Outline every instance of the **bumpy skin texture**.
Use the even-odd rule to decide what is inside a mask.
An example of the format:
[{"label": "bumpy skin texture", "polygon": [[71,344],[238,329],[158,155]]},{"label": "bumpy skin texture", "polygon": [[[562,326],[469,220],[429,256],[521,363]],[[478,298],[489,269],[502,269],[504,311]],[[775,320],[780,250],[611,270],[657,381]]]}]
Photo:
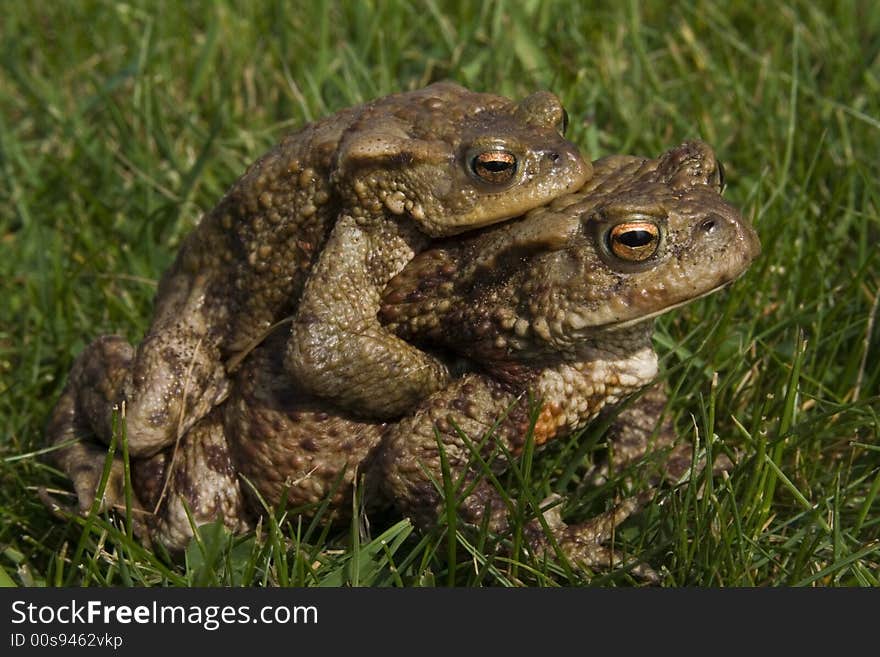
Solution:
[{"label": "bumpy skin texture", "polygon": [[[433,483],[441,471],[437,432],[453,475],[476,483],[472,493],[460,501],[459,511],[467,521],[504,532],[509,512],[498,493],[473,465],[474,458],[459,431],[476,440],[490,433],[479,457],[493,465],[499,461],[498,447],[513,455],[520,451],[527,424],[522,409],[524,397],[540,400],[534,440],[538,444],[571,434],[602,411],[653,381],[658,360],[651,344],[652,317],[717,289],[739,276],[761,250],[755,233],[734,208],[720,197],[721,174],[711,150],[704,144],[691,141],[655,160],[617,156],[595,162],[595,177],[581,191],[474,238],[429,251],[416,258],[386,289],[382,317],[402,336],[421,343],[437,344],[458,351],[479,362],[485,373],[465,376],[435,395],[389,432],[383,452],[383,485],[402,510],[424,523],[437,516],[442,502]],[[601,544],[615,525],[638,507],[643,498],[632,498],[582,527],[555,523],[552,533],[559,547],[574,560],[589,566],[609,566],[616,556]],[[643,406],[625,411],[619,419],[616,444],[625,462],[643,456],[661,408],[656,390],[650,390]],[[531,526],[532,546],[539,554],[551,548],[537,520]],[[681,453],[672,453],[668,469],[681,472]],[[640,243],[646,235],[655,237],[644,251]]]},{"label": "bumpy skin texture", "polygon": [[[376,319],[381,288],[425,243],[428,235],[448,235],[513,217],[581,185],[592,169],[560,134],[565,112],[554,95],[539,91],[518,104],[499,96],[471,92],[455,84],[439,83],[417,91],[393,95],[338,112],[286,138],[251,167],[188,237],[159,286],[152,325],[137,349],[114,336],[99,338],[78,357],[49,425],[48,442],[58,446],[90,433],[109,443],[113,410],[125,402],[129,449],[134,456],[147,457],[177,440],[229,394],[229,372],[276,321],[296,314],[285,364],[301,386],[369,416],[394,416],[447,381],[446,366],[384,330]],[[74,480],[82,509],[90,507],[102,464],[87,446],[54,451],[55,463]],[[382,387],[390,376],[401,382],[397,387]]]},{"label": "bumpy skin texture", "polygon": [[[465,355],[480,366],[427,398],[415,411],[396,423],[363,422],[344,411],[306,397],[286,380],[279,365],[278,342],[264,344],[243,364],[224,409],[228,448],[247,482],[240,493],[247,499],[250,487],[269,504],[312,505],[332,494],[332,504],[343,514],[350,506],[351,483],[362,474],[376,504],[392,504],[423,527],[436,523],[444,502],[436,484],[443,481],[441,446],[454,479],[470,492],[457,502],[462,521],[505,533],[510,511],[485,475],[481,459],[493,473],[506,469],[508,456],[521,453],[532,421],[529,400],[540,400],[533,438],[539,444],[568,435],[654,379],[658,362],[651,344],[652,316],[712,291],[738,277],[760,250],[756,236],[736,210],[719,196],[719,171],[711,151],[702,143],[688,143],[655,160],[614,156],[595,163],[596,178],[580,191],[510,224],[489,229],[467,240],[450,240],[416,257],[385,290],[381,315],[391,327],[414,342],[442,346]],[[551,531],[550,539],[537,519],[528,526],[526,539],[537,555],[558,548],[581,565],[607,567],[618,558],[605,544],[617,524],[638,508],[648,494],[622,500],[606,513],[586,523],[566,526],[551,509],[543,516]],[[645,396],[643,406],[627,408],[618,419],[614,441],[622,461],[638,460],[645,453],[664,398],[652,389]],[[658,227],[656,251],[636,263],[616,256],[606,237],[619,226],[634,222]],[[200,471],[193,469],[171,480],[170,495],[182,495],[193,506],[200,506]],[[153,533],[158,540],[172,544],[187,533],[188,520],[162,510],[159,515],[166,528]],[[665,466],[680,473],[690,457],[674,452]],[[240,520],[234,514],[223,517],[231,527]],[[649,578],[650,570],[636,566],[636,572]],[[661,434],[657,447],[667,447],[668,439]]]},{"label": "bumpy skin texture", "polygon": [[[449,380],[444,364],[387,332],[376,320],[381,290],[432,237],[454,234],[507,219],[579,187],[592,172],[574,148],[560,137],[565,114],[555,95],[540,91],[516,106],[505,100],[474,95],[448,103],[434,94],[423,96],[392,116],[382,108],[362,112],[339,144],[339,167],[332,177],[343,193],[343,210],[306,286],[296,314],[285,364],[301,387],[355,412],[381,418],[397,417]],[[383,385],[392,378],[396,386]]]},{"label": "bumpy skin texture", "polygon": [[[360,473],[370,472],[388,424],[357,419],[350,413],[306,393],[288,378],[281,364],[280,340],[272,339],[254,352],[236,378],[236,386],[224,407],[227,433],[231,452],[246,485],[245,493],[253,486],[256,495],[247,495],[251,503],[260,498],[274,508],[284,499],[288,508],[313,509],[329,498],[334,516],[345,517],[349,514],[352,487]],[[376,503],[375,488],[366,498]],[[259,511],[259,505],[251,505]]]}]

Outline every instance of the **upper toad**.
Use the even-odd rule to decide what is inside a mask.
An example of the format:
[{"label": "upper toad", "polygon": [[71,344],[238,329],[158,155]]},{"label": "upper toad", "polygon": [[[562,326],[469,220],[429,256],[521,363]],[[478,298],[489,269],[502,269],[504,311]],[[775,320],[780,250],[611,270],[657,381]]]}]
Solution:
[{"label": "upper toad", "polygon": [[[124,400],[130,454],[137,457],[151,455],[177,439],[228,395],[228,363],[235,363],[276,322],[293,313],[295,322],[287,350],[286,366],[303,387],[367,416],[395,416],[448,380],[445,365],[382,329],[376,318],[380,290],[432,236],[447,235],[515,216],[579,186],[591,173],[590,166],[561,135],[566,116],[555,95],[539,91],[518,104],[499,96],[472,92],[456,85],[442,82],[414,92],[396,94],[338,112],[291,135],[253,164],[186,240],[159,285],[151,327],[136,349],[115,335],[96,339],[77,359],[48,428],[49,443],[59,445],[90,433],[109,444],[114,410]],[[82,509],[90,507],[102,468],[102,448],[82,444],[56,451],[55,459],[74,480]],[[392,376],[399,383],[392,387],[382,385]]]}]

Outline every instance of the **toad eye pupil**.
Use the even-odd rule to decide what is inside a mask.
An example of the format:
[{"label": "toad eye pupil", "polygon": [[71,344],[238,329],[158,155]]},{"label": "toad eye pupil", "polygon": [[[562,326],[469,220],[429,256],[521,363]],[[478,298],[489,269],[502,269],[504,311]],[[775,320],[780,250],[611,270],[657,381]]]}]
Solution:
[{"label": "toad eye pupil", "polygon": [[479,178],[487,183],[502,184],[510,182],[514,177],[517,166],[517,159],[511,152],[490,150],[477,154],[471,162],[471,171]]},{"label": "toad eye pupil", "polygon": [[645,220],[635,220],[618,224],[611,229],[607,236],[607,247],[611,254],[625,261],[635,263],[643,262],[653,257],[660,247],[661,233],[659,226],[655,223]]},{"label": "toad eye pupil", "polygon": [[637,229],[628,231],[618,236],[618,240],[624,245],[631,248],[646,246],[652,242],[654,238],[653,234],[645,230],[639,230]]},{"label": "toad eye pupil", "polygon": [[491,172],[499,172],[503,171],[511,166],[511,162],[500,160],[481,160],[480,165],[487,170]]}]

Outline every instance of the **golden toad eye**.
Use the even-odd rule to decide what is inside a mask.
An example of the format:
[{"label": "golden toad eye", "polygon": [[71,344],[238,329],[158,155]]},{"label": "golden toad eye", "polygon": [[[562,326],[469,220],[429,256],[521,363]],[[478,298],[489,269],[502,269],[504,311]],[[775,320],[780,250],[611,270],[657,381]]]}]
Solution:
[{"label": "golden toad eye", "polygon": [[562,120],[560,133],[563,137],[567,131],[569,124],[569,116],[567,111],[563,107],[562,114]]},{"label": "golden toad eye", "polygon": [[502,184],[510,182],[516,173],[517,163],[516,157],[510,152],[499,150],[488,150],[480,153],[473,158],[471,165],[473,173],[483,181],[495,184]]},{"label": "golden toad eye", "polygon": [[655,254],[660,243],[660,230],[656,224],[645,221],[633,221],[618,224],[611,228],[608,235],[608,249],[616,256],[624,260],[632,262],[641,262],[647,260]]}]

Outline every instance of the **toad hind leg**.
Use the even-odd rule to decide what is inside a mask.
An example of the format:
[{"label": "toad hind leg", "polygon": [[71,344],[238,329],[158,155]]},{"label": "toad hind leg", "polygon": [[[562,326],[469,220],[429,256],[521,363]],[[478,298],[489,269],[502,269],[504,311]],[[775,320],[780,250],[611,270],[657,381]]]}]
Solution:
[{"label": "toad hind leg", "polygon": [[[172,549],[183,549],[192,535],[190,519],[197,525],[219,519],[232,531],[242,531],[250,527],[243,508],[239,483],[233,467],[222,425],[222,414],[217,409],[188,430],[177,446],[172,445],[150,458],[135,459],[131,462],[133,527],[136,535],[147,541],[152,537]],[[74,366],[68,383],[53,411],[47,430],[51,461],[71,479],[77,497],[79,514],[87,514],[93,508],[107,464],[108,448],[94,440],[93,422],[97,413],[102,411],[115,384],[125,378],[133,349],[120,338],[108,336],[93,342],[83,355],[101,354],[104,360],[81,357]],[[97,510],[124,510],[126,505],[124,465],[118,449],[110,464],[109,475]],[[98,378],[101,384],[80,389],[77,385]],[[50,497],[43,500],[53,509],[57,504]],[[94,368],[110,376],[96,378]]]},{"label": "toad hind leg", "polygon": [[[126,401],[126,423],[130,454],[134,456],[149,456],[172,443],[226,396],[228,383],[217,348],[201,337],[204,332],[189,326],[195,321],[189,317],[179,317],[157,323],[136,350],[119,336],[102,336],[90,344],[78,357],[69,376],[65,394],[73,394],[81,428],[90,429],[98,439],[108,445],[112,434],[113,410]],[[56,442],[50,434],[50,443]]]},{"label": "toad hind leg", "polygon": [[398,338],[381,325],[377,319],[381,292],[387,283],[413,256],[425,239],[413,229],[408,234],[400,227],[390,222],[381,226],[362,227],[351,217],[344,216],[339,219],[305,287],[295,319],[285,356],[285,367],[305,390],[363,416],[389,418],[401,415],[423,398],[443,386],[450,378],[446,367],[431,356]]},{"label": "toad hind leg", "polygon": [[[137,351],[120,336],[102,336],[91,343],[75,361],[64,390],[52,413],[46,432],[48,446],[57,448],[50,452],[50,458],[72,480],[82,511],[90,509],[102,473],[107,449],[100,444],[109,445],[113,435],[113,417],[124,401],[126,405],[125,423],[129,454],[133,457],[147,456],[172,443],[226,394],[226,375],[216,364],[220,359],[200,341],[188,346],[176,339],[169,345],[171,333],[151,331]],[[104,507],[122,504],[116,474],[118,467],[114,461],[113,475],[105,493]]]},{"label": "toad hind leg", "polygon": [[173,551],[184,550],[193,536],[193,529],[206,523],[221,522],[231,533],[241,533],[250,529],[252,524],[245,507],[243,493],[224,429],[222,408],[216,408],[194,425],[178,443],[147,459],[139,459],[133,464],[132,473],[134,484],[148,508],[156,513],[150,517],[150,533],[153,540]]},{"label": "toad hind leg", "polygon": [[[107,456],[107,447],[91,441],[95,434],[84,407],[102,404],[108,392],[118,387],[128,365],[132,349],[125,341],[114,336],[105,336],[90,344],[76,361],[61,396],[53,410],[46,430],[50,461],[71,479],[77,496],[79,511],[84,514],[91,509],[100,485]],[[114,459],[99,509],[103,510],[124,504],[124,480],[121,460]],[[104,429],[108,444],[112,433],[111,420],[107,417]],[[88,392],[81,392],[82,382],[98,379]],[[105,372],[106,378],[96,377],[97,371]]]},{"label": "toad hind leg", "polygon": [[[95,504],[97,494],[101,491],[101,498],[95,510],[102,511],[113,509],[124,510],[126,506],[124,463],[118,452],[112,457],[106,482],[102,491],[101,484],[107,464],[108,447],[90,441],[91,433],[77,405],[77,394],[75,388],[68,383],[53,411],[47,430],[51,449],[48,454],[49,460],[71,479],[77,498],[76,508],[66,512],[78,512],[81,516],[90,513]],[[146,513],[137,495],[132,489],[131,501],[132,521],[136,535],[146,536]],[[61,505],[45,491],[41,491],[40,495],[46,505],[55,513],[60,515]]]},{"label": "toad hind leg", "polygon": [[[607,511],[585,522],[566,526],[560,531],[555,532],[559,547],[572,562],[591,568],[610,570],[626,562],[624,557],[605,544],[613,539],[615,528],[638,511],[651,497],[650,492],[640,495],[626,498]],[[645,581],[655,583],[659,581],[659,576],[648,564],[636,563],[630,567],[630,572],[635,576]]]},{"label": "toad hind leg", "polygon": [[[492,380],[468,374],[431,397],[415,412],[397,424],[386,437],[381,458],[385,494],[418,525],[425,527],[436,523],[443,510],[443,471],[447,467],[458,489],[468,492],[457,503],[457,513],[464,524],[476,527],[486,526],[491,532],[502,535],[509,531],[511,519],[509,504],[485,475],[485,467],[498,474],[505,468],[504,458],[498,456],[499,452],[516,454],[521,450],[530,422],[527,406]],[[539,519],[529,520],[523,528],[531,553],[539,557],[552,554],[554,541],[574,565],[608,568],[625,563],[624,559],[604,544],[613,538],[614,528],[642,506],[647,497],[626,499],[607,512],[585,523],[568,525],[545,511],[546,523],[550,537]],[[636,576],[652,582],[656,577],[650,567],[636,563],[630,570]],[[482,459],[486,465],[474,464]]]}]

